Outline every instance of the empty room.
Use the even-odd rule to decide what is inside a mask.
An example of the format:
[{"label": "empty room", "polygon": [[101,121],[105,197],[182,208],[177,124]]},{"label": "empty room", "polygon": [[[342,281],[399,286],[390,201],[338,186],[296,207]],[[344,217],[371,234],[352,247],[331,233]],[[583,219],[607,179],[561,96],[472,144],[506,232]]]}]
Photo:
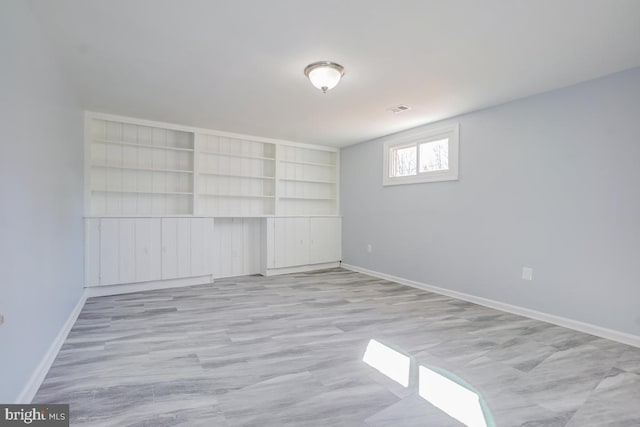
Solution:
[{"label": "empty room", "polygon": [[640,427],[640,1],[634,0],[325,0],[0,0],[0,130],[0,426],[89,426]]}]

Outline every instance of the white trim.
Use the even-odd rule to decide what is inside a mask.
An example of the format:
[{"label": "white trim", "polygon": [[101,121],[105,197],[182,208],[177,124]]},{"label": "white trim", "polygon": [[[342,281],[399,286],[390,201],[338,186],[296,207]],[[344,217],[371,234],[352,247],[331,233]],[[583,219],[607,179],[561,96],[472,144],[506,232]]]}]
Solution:
[{"label": "white trim", "polygon": [[193,140],[194,154],[192,158],[192,167],[193,171],[192,178],[192,190],[193,194],[192,199],[192,215],[195,216],[200,214],[200,206],[201,194],[199,180],[200,182],[200,170],[201,162],[199,158],[197,153],[202,152],[202,135],[195,133],[193,136]]},{"label": "white trim", "polygon": [[281,163],[282,151],[281,147],[276,143],[274,150],[275,165],[274,174],[274,203],[273,205],[274,209],[273,211],[274,215],[278,215],[280,213],[281,207],[280,199],[282,187],[282,180],[283,172],[284,168],[280,167]]},{"label": "white trim", "polygon": [[83,125],[84,134],[83,149],[84,173],[84,182],[83,180],[84,187],[83,191],[84,201],[84,212],[91,212],[91,162],[91,138],[92,130],[90,125],[92,121],[85,119]]},{"label": "white trim", "polygon": [[329,218],[342,218],[342,215],[323,214],[325,215],[274,215],[270,217],[277,218]]},{"label": "white trim", "polygon": [[259,142],[288,145],[334,152],[339,152],[340,148],[285,140],[248,135],[190,126],[180,125],[172,123],[162,122],[117,115],[95,112],[86,110],[85,113],[85,119],[96,119],[121,122],[143,126],[158,127],[186,132],[225,137],[248,140]]},{"label": "white trim", "polygon": [[327,214],[291,215],[293,214],[285,215],[275,215],[271,214],[265,215],[222,215],[218,216],[210,215],[168,215],[164,214],[152,215],[148,214],[138,215],[86,215],[82,218],[87,219],[114,218],[120,219],[159,218],[215,218],[213,219],[222,218],[276,218],[283,217],[292,218],[296,217],[311,218],[338,217],[343,217],[339,214]]},{"label": "white trim", "polygon": [[65,341],[75,322],[83,308],[87,298],[85,290],[80,297],[76,305],[71,312],[57,335],[51,344],[43,357],[14,403],[19,404],[27,404],[31,403],[45,378],[58,353]]},{"label": "white trim", "polygon": [[85,287],[86,298],[92,297],[115,295],[172,288],[176,288],[213,283],[213,275],[202,275],[204,276],[163,280],[135,283],[119,284],[99,286]]},{"label": "white trim", "polygon": [[336,204],[335,208],[335,212],[336,216],[341,216],[341,184],[340,186],[341,178],[341,152],[336,153],[335,177],[335,204]]},{"label": "white trim", "polygon": [[274,268],[266,269],[264,276],[271,276],[287,274],[304,272],[336,268],[340,266],[340,262],[331,262],[327,263],[308,265],[279,268]]},{"label": "white trim", "polygon": [[[198,215],[190,215],[186,214],[182,215],[173,215],[159,214],[155,215],[151,214],[131,215],[130,214],[122,215],[111,215],[107,214],[105,215],[86,215],[82,218],[87,219],[114,218],[124,219],[155,218],[219,218],[214,216]],[[255,217],[260,217],[259,215]]]},{"label": "white trim", "polygon": [[[459,124],[451,124],[453,125],[440,126],[427,129],[421,129],[420,132],[411,132],[396,134],[384,139],[383,148],[383,186],[387,186],[457,180],[459,167]],[[449,169],[440,171],[420,172],[420,145],[437,140],[447,138],[449,147]],[[416,175],[393,177],[389,176],[389,154],[391,149],[403,147],[410,147],[415,146],[416,152]]]},{"label": "white trim", "polygon": [[592,335],[640,348],[640,336],[622,332],[575,320],[538,311],[460,292],[450,290],[371,270],[353,265],[342,263],[343,268],[416,288],[462,300],[498,310],[542,321]]}]

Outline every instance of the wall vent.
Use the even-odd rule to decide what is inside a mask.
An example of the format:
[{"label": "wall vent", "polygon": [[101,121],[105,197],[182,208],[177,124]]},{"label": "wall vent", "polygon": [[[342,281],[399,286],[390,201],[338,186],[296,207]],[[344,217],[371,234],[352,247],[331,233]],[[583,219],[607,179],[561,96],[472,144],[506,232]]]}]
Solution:
[{"label": "wall vent", "polygon": [[390,111],[396,114],[399,113],[401,113],[409,110],[410,108],[411,107],[401,104],[394,106],[389,108],[388,111]]}]

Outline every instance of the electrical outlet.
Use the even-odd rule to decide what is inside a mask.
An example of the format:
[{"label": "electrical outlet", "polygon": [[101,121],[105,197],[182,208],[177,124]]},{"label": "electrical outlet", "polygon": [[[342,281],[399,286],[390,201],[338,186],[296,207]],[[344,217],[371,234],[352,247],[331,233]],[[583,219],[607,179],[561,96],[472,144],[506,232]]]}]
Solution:
[{"label": "electrical outlet", "polygon": [[373,245],[369,244],[367,246],[367,251],[368,253],[372,253],[372,246]]},{"label": "electrical outlet", "polygon": [[523,267],[522,270],[522,278],[523,280],[532,281],[533,271],[534,270],[530,267]]}]

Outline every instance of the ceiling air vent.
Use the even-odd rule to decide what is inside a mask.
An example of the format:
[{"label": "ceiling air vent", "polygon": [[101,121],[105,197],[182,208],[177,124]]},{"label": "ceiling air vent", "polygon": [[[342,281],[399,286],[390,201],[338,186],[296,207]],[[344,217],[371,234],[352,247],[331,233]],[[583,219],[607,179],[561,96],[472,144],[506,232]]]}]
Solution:
[{"label": "ceiling air vent", "polygon": [[410,109],[411,108],[405,105],[401,104],[389,108],[388,111],[390,111],[396,114],[404,112]]}]

